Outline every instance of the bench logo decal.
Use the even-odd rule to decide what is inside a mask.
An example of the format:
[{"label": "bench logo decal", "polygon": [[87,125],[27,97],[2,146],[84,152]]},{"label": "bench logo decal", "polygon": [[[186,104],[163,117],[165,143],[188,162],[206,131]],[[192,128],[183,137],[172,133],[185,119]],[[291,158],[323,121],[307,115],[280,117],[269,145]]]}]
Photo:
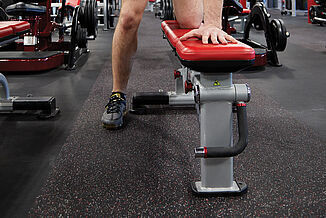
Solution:
[{"label": "bench logo decal", "polygon": [[217,80],[216,79],[213,85],[216,86],[221,86],[220,82]]}]

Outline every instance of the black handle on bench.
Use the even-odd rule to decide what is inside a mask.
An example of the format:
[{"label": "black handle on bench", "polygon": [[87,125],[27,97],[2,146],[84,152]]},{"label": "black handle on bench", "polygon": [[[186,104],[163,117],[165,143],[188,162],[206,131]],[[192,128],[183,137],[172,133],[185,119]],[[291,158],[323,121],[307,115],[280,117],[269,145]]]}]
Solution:
[{"label": "black handle on bench", "polygon": [[247,121],[246,104],[242,102],[238,102],[236,108],[237,106],[237,115],[238,125],[239,139],[236,145],[232,147],[199,147],[195,148],[195,157],[198,158],[212,158],[231,157],[236,156],[241,153],[246,147],[248,143],[248,128]]}]

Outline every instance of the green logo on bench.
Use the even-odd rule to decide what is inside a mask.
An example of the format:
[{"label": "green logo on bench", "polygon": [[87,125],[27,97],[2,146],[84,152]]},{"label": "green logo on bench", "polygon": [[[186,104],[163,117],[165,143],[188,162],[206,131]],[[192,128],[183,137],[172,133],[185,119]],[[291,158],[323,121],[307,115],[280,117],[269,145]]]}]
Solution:
[{"label": "green logo on bench", "polygon": [[216,86],[220,86],[221,85],[219,81],[217,80],[216,80],[213,85]]}]

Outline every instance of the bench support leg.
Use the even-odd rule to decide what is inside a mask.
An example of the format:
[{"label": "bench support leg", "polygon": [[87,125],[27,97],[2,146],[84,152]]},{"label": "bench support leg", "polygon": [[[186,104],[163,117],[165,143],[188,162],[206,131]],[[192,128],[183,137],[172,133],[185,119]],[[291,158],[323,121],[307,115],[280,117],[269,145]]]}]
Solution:
[{"label": "bench support leg", "polygon": [[[232,82],[232,74],[207,74],[203,73],[195,80],[195,86],[199,87],[199,93],[195,93],[198,97],[197,103],[199,107],[200,133],[200,142],[202,147],[229,147],[233,146],[233,114],[232,107],[236,97],[236,90]],[[233,195],[240,194],[245,191],[246,191],[247,187],[244,183],[234,181],[233,174],[233,157],[229,157],[225,158],[201,158],[201,180],[192,184],[192,189],[196,194]],[[209,94],[204,94],[213,91],[221,94],[217,96],[213,96]]]}]

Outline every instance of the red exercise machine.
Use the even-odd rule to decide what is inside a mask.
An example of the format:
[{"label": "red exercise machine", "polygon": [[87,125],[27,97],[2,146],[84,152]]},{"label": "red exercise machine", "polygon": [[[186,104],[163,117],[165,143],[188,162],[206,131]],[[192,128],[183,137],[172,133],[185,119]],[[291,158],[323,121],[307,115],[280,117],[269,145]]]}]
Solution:
[{"label": "red exercise machine", "polygon": [[[11,113],[10,114],[18,112],[32,112],[32,114],[37,114],[38,117],[44,119],[53,117],[60,112],[56,105],[56,99],[52,96],[38,97],[26,96],[28,97],[10,96],[9,87],[8,83],[5,76],[0,73],[0,114],[7,113],[5,114]],[[24,34],[30,29],[30,24],[25,21],[0,21],[0,48],[8,44],[10,44]]]},{"label": "red exercise machine", "polygon": [[[84,6],[75,5],[73,13],[72,24],[66,26],[62,19],[65,15],[66,0],[62,0],[62,5],[60,22],[55,22],[51,21],[51,0],[35,0],[38,4],[32,4],[24,2],[20,2],[10,5],[6,9],[6,13],[10,16],[9,20],[14,21],[20,20],[28,22],[31,28],[29,32],[19,37],[19,39],[0,49],[0,71],[38,71],[47,70],[58,67],[64,64],[67,66],[67,69],[75,69],[75,64],[79,58],[83,53],[88,52],[87,45],[87,40],[96,38],[97,32],[97,4],[96,0],[87,0]],[[65,30],[69,28],[72,30],[69,36],[65,35]]]}]

